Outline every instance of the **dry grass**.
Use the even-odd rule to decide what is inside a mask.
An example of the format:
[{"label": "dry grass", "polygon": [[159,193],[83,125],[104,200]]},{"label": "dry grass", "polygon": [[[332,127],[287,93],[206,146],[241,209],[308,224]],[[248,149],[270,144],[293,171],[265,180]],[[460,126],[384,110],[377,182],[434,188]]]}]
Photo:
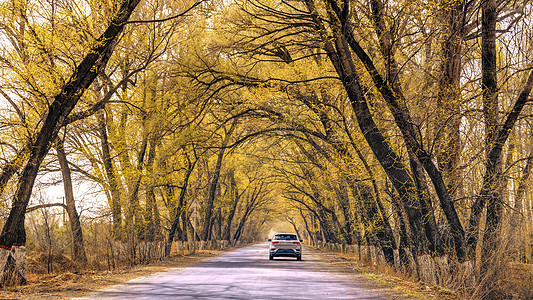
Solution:
[{"label": "dry grass", "polygon": [[[5,299],[69,299],[75,297],[80,297],[92,291],[111,285],[118,284],[139,277],[177,267],[185,267],[192,264],[210,257],[218,256],[224,251],[208,250],[202,250],[191,253],[176,256],[147,265],[140,265],[132,267],[122,266],[110,271],[82,271],[73,264],[65,257],[54,257],[58,259],[53,266],[57,273],[47,274],[42,274],[43,268],[40,261],[34,258],[28,259],[29,272],[27,277],[28,281],[26,285],[13,287],[4,288],[0,293],[0,298]],[[67,269],[70,268],[78,269],[73,272]],[[99,264],[91,266],[102,268]],[[46,264],[44,264],[44,270],[46,273]]]},{"label": "dry grass", "polygon": [[454,291],[453,291],[437,285],[427,284],[421,281],[414,281],[416,280],[406,274],[395,271],[395,269],[385,264],[362,260],[359,260],[359,257],[352,253],[348,253],[330,252],[325,250],[321,250],[336,256],[349,262],[352,269],[364,275],[374,281],[380,284],[388,287],[401,293],[405,297],[411,299],[438,299],[442,300],[465,299]]},{"label": "dry grass", "polygon": [[478,299],[482,297],[493,299],[502,299],[533,300],[533,264],[515,263],[511,263],[505,264],[505,268],[500,268],[496,275],[499,280],[494,280],[491,285],[491,296],[486,296],[489,294],[487,290],[467,293],[463,294],[437,285],[433,285],[418,281],[414,278],[406,274],[397,272],[395,269],[387,265],[365,260],[359,260],[358,256],[352,253],[342,253],[323,250],[323,251],[349,261],[352,263],[352,268],[377,282],[388,286],[403,293],[411,298],[426,299]]},{"label": "dry grass", "polygon": [[533,299],[533,264],[515,263],[510,263],[508,266],[508,270],[505,277],[501,281],[501,290],[504,297],[510,299],[520,299],[529,300]]}]

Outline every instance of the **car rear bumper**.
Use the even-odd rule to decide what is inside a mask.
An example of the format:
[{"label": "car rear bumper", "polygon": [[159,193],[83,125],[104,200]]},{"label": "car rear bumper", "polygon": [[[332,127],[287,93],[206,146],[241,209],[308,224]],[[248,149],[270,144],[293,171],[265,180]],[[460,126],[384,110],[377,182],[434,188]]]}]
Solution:
[{"label": "car rear bumper", "polygon": [[270,255],[274,257],[297,257],[301,256],[301,251],[299,251],[292,249],[271,249],[270,251]]}]

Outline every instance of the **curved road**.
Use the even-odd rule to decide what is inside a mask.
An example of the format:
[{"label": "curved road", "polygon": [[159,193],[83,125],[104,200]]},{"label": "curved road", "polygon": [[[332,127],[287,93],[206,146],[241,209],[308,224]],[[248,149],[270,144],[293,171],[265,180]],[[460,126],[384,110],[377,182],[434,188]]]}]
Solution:
[{"label": "curved road", "polygon": [[261,243],[226,253],[218,257],[207,260],[186,268],[178,268],[135,279],[122,284],[113,286],[91,293],[87,297],[78,299],[240,299],[387,299],[371,290],[367,290],[352,277],[338,272],[331,264],[321,261],[317,255],[310,253],[303,251],[302,261],[297,261],[292,258],[276,258],[272,261],[268,261],[268,243]]}]

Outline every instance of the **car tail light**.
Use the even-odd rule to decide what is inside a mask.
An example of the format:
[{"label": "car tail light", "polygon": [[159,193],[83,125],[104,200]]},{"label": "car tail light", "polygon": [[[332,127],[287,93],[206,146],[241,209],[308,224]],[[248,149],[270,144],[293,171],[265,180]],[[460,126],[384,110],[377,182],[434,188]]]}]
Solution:
[{"label": "car tail light", "polygon": [[297,242],[293,242],[293,244],[299,245],[300,243],[298,240]]},{"label": "car tail light", "polygon": [[280,242],[274,241],[272,241],[271,244],[276,244]]}]

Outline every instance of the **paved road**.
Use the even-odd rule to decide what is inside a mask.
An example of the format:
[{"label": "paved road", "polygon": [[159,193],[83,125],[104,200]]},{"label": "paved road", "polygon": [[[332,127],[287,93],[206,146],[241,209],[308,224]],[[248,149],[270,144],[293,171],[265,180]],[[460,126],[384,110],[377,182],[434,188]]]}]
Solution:
[{"label": "paved road", "polygon": [[235,250],[186,268],[178,268],[135,279],[131,281],[95,292],[82,299],[244,299],[387,299],[375,292],[366,289],[355,281],[354,277],[337,272],[331,264],[321,261],[317,255],[303,251],[302,262],[291,258],[276,258],[272,261],[268,261],[268,243],[263,243]]}]

